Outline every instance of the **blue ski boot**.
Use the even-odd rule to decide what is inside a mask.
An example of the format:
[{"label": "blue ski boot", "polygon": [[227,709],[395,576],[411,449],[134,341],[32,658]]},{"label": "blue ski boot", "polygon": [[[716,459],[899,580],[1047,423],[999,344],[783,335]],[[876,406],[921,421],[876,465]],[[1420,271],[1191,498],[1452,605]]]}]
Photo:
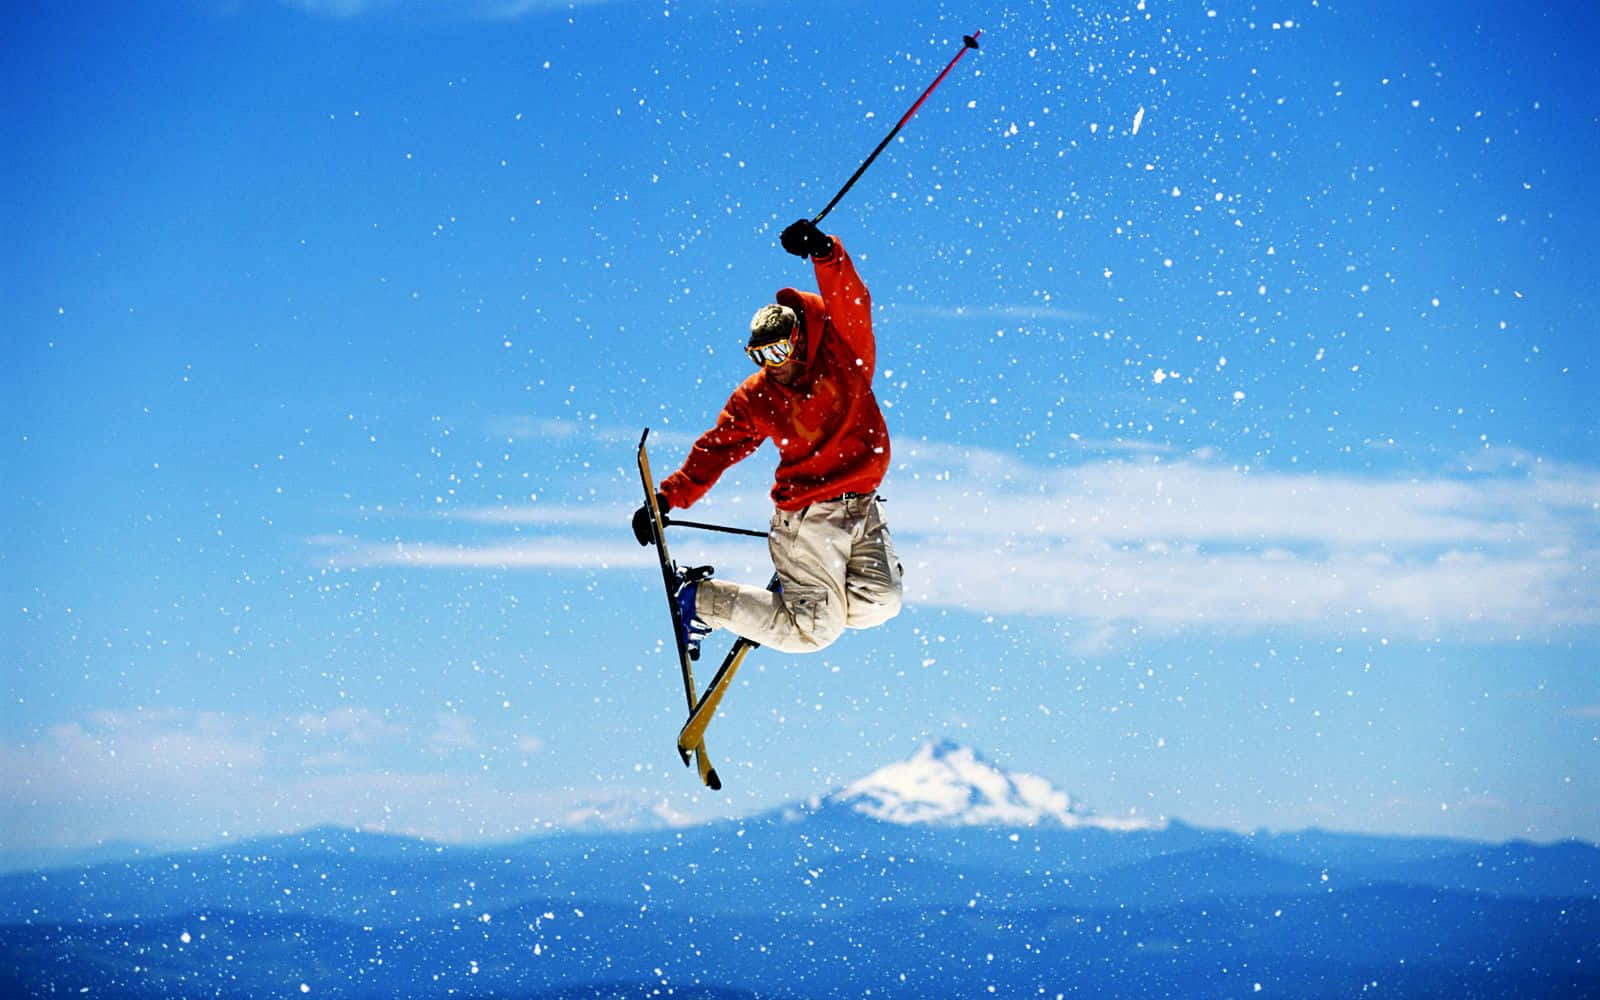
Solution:
[{"label": "blue ski boot", "polygon": [[680,571],[674,597],[678,607],[681,630],[680,637],[691,659],[698,659],[702,640],[715,629],[698,617],[696,604],[699,582],[712,576],[713,568],[709,566],[699,566]]}]

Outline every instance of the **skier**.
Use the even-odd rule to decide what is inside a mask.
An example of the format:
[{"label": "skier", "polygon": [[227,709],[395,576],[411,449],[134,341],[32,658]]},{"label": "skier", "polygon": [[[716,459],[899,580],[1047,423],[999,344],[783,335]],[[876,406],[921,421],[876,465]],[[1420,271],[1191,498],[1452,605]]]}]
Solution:
[{"label": "skier", "polygon": [[[876,362],[868,293],[839,239],[825,234],[809,219],[800,219],[783,230],[779,242],[788,253],[811,259],[820,295],[786,287],[753,315],[746,351],[759,369],[735,389],[713,426],[696,441],[682,467],[660,483],[657,498],[661,511],[689,507],[702,498],[729,467],[753,453],[770,437],[779,451],[768,546],[779,584],[772,590],[711,578],[703,567],[681,572],[675,592],[687,647],[696,652],[702,639],[717,627],[784,652],[813,652],[830,645],[847,628],[869,628],[884,623],[900,611],[902,574],[876,492],[891,461],[887,427],[871,387]],[[651,512],[644,504],[633,515],[632,530],[641,545],[651,545]]]}]

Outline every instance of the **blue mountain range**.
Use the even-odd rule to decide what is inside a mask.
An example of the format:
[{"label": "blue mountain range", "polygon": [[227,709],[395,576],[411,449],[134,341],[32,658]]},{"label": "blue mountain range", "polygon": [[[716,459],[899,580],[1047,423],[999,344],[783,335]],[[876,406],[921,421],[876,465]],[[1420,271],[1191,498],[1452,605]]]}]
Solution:
[{"label": "blue mountain range", "polygon": [[1044,780],[994,767],[965,746],[936,743],[829,796],[757,816],[684,828],[559,834],[494,846],[463,846],[331,827],[188,852],[0,875],[0,996],[233,997],[564,997],[1359,996],[1600,996],[1600,847],[1582,842],[1503,844],[1330,833],[1246,834],[1136,818],[1101,818]]}]

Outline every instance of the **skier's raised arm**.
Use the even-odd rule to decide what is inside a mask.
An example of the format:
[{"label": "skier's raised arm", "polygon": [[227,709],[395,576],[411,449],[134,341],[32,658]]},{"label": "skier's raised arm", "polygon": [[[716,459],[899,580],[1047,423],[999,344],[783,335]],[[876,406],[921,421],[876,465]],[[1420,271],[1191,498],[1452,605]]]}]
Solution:
[{"label": "skier's raised arm", "polygon": [[875,342],[872,329],[870,294],[842,243],[837,238],[822,233],[810,220],[800,219],[786,228],[779,239],[784,249],[797,256],[809,257],[813,265],[818,289],[833,327],[847,343],[852,353],[865,368],[865,374],[870,378],[875,367]]}]

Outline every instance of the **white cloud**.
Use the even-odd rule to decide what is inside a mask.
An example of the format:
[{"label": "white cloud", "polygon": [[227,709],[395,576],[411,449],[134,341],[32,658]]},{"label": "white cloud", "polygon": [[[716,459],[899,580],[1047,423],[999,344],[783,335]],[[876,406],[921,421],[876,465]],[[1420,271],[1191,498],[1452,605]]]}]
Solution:
[{"label": "white cloud", "polygon": [[[488,423],[487,431],[492,437],[523,441],[540,441],[565,444],[581,441],[594,445],[612,446],[627,443],[637,443],[640,431],[609,426],[601,427],[591,421],[522,415],[512,415],[493,419]],[[663,431],[651,431],[651,444],[659,443],[663,436]],[[684,435],[677,435],[686,443],[693,439]]]},{"label": "white cloud", "polygon": [[1251,627],[1289,625],[1345,631],[1356,625],[1425,635],[1458,628],[1504,632],[1600,625],[1591,570],[1600,547],[1595,498],[1600,496],[1600,473],[1585,467],[1533,463],[1513,472],[1392,478],[1254,472],[1199,458],[1112,459],[1054,468],[1032,467],[1004,454],[939,450],[907,456],[897,469],[891,521],[908,560],[908,599],[977,610],[1060,615],[1079,619],[1125,621],[1168,631],[1192,625]]},{"label": "white cloud", "polygon": [[396,7],[396,0],[281,0],[288,6],[313,14],[344,19],[364,15]]},{"label": "white cloud", "polygon": [[[1231,465],[1208,453],[1176,456],[1161,449],[1112,452],[1097,444],[1039,465],[1005,452],[920,442],[899,445],[886,489],[891,526],[907,570],[907,598],[914,603],[993,613],[1050,615],[1076,620],[1082,633],[1115,634],[1121,624],[1170,632],[1194,626],[1248,630],[1284,626],[1342,634],[1363,629],[1413,636],[1465,631],[1475,635],[1537,634],[1600,624],[1593,569],[1600,557],[1600,469],[1520,457],[1492,468],[1389,476],[1265,471]],[[625,532],[633,497],[621,496],[605,507],[518,505],[458,512],[455,519],[485,525],[536,525],[540,536],[457,546],[427,541],[344,547],[332,559],[350,565],[509,570],[530,568],[638,571],[652,560]],[[715,513],[743,522],[766,511],[764,499],[747,487],[738,497],[722,497]],[[711,561],[758,564],[766,555],[759,547],[698,545]]]},{"label": "white cloud", "polygon": [[484,524],[584,526],[599,528],[615,528],[618,522],[617,511],[608,508],[530,503],[526,504],[508,504],[495,507],[474,507],[452,512],[451,519]]},{"label": "white cloud", "polygon": [[432,726],[427,735],[427,745],[430,753],[447,754],[462,750],[473,750],[481,747],[477,725],[471,717],[454,712],[442,712],[435,715]]},{"label": "white cloud", "polygon": [[1033,322],[1042,321],[1060,321],[1090,323],[1098,321],[1099,317],[1094,314],[1083,311],[1047,305],[1031,306],[992,306],[982,307],[960,306],[925,306],[911,305],[898,307],[894,310],[897,314],[940,319],[979,319]]},{"label": "white cloud", "polygon": [[359,745],[371,745],[403,737],[406,733],[406,726],[388,719],[382,714],[369,709],[350,706],[344,706],[328,712],[308,712],[297,715],[291,721],[292,726],[310,739],[335,739]]},{"label": "white cloud", "polygon": [[582,6],[596,6],[621,0],[449,0],[424,3],[420,0],[280,0],[286,5],[315,15],[344,19],[377,15],[400,9],[419,10],[433,15],[464,17],[479,20],[504,21]]},{"label": "white cloud", "polygon": [[[424,542],[399,542],[383,544],[353,544],[330,552],[326,558],[331,564],[343,566],[382,566],[455,569],[507,570],[518,569],[633,569],[654,564],[654,557],[631,541],[606,542],[569,537],[552,537],[487,544],[459,545]],[[628,530],[624,522],[617,533]]]},{"label": "white cloud", "polygon": [[0,849],[11,850],[129,840],[164,846],[291,831],[328,823],[455,841],[505,839],[539,832],[599,808],[611,816],[659,809],[660,789],[574,783],[552,784],[525,760],[545,751],[537,737],[511,737],[503,750],[485,744],[478,721],[457,711],[409,721],[361,707],[345,707],[270,719],[179,710],[97,712],[0,747]]},{"label": "white cloud", "polygon": [[511,20],[552,11],[567,10],[574,7],[596,6],[620,0],[500,0],[500,2],[484,2],[476,5],[475,9],[481,17],[490,20]]}]

